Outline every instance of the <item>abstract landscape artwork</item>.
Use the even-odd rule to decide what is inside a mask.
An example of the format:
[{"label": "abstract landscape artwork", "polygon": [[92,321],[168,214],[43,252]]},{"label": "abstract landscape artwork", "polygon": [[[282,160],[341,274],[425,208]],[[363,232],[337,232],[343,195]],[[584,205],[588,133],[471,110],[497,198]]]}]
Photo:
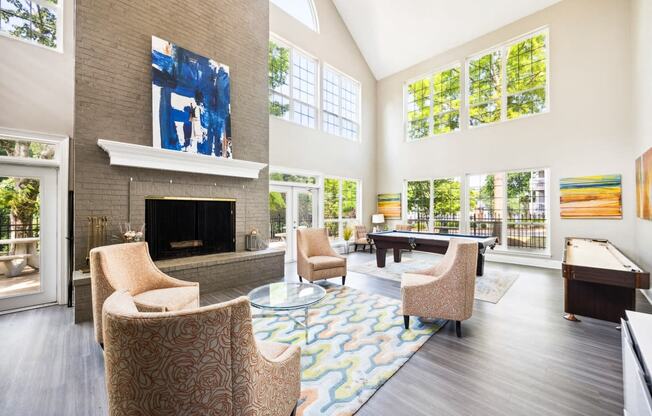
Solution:
[{"label": "abstract landscape artwork", "polygon": [[385,219],[401,219],[401,193],[395,193],[393,194],[379,194],[377,202],[377,212],[380,214],[384,214]]},{"label": "abstract landscape artwork", "polygon": [[637,216],[643,219],[652,220],[652,148],[650,148],[641,156],[636,161],[636,183],[637,205]]},{"label": "abstract landscape artwork", "polygon": [[561,218],[570,219],[592,218],[613,219],[622,219],[622,180],[621,175],[613,175],[601,175],[566,178],[560,180],[560,212]]},{"label": "abstract landscape artwork", "polygon": [[153,36],[151,53],[152,69],[153,146],[158,148],[228,158],[232,158],[230,92],[230,74],[227,66],[187,50],[165,40]]}]

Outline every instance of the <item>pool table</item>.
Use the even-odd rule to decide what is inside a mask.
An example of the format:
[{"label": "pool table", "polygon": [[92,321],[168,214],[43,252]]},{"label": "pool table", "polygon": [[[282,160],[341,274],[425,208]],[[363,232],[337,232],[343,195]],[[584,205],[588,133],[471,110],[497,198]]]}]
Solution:
[{"label": "pool table", "polygon": [[395,262],[401,262],[401,250],[412,250],[443,254],[447,251],[449,244],[451,238],[458,238],[471,239],[478,242],[478,252],[477,275],[482,276],[484,269],[484,255],[487,248],[494,248],[498,240],[496,236],[484,236],[457,234],[450,234],[428,233],[404,231],[388,231],[384,232],[369,233],[368,238],[373,240],[376,247],[376,256],[377,266],[381,268],[386,266],[386,254],[388,249],[393,249],[394,259]]}]

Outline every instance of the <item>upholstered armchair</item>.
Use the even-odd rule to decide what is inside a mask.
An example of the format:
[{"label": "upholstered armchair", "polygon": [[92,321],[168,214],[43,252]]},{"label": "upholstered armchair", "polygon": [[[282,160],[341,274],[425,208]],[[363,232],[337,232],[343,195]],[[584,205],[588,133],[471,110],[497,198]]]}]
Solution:
[{"label": "upholstered armchair", "polygon": [[288,416],[294,413],[300,394],[300,347],[291,345],[256,341],[252,327],[250,304],[247,298],[241,297],[231,301],[190,310],[166,312],[139,312],[133,298],[125,291],[117,291],[105,301],[103,311],[105,375],[108,395],[108,408],[110,416],[135,415],[179,415]]},{"label": "upholstered armchair", "polygon": [[476,242],[452,237],[447,251],[442,260],[432,268],[411,273],[403,273],[401,281],[401,294],[405,328],[408,329],[410,316],[447,319],[456,321],[456,335],[461,338],[461,321],[469,319],[472,315],[474,299],[478,246]]},{"label": "upholstered armchair", "polygon": [[105,300],[116,290],[127,290],[134,298],[134,302],[140,312],[158,312],[190,309],[199,307],[199,283],[175,279],[165,274],[156,267],[149,255],[147,243],[143,242],[138,242],[97,247],[90,251],[91,281],[91,288],[95,334],[97,342],[103,345],[102,332],[102,307]]},{"label": "upholstered armchair", "polygon": [[373,246],[373,242],[367,238],[367,228],[363,225],[355,225],[355,232],[354,251],[357,251],[358,246],[362,246],[364,251],[369,244],[369,251],[371,254]]},{"label": "upholstered armchair", "polygon": [[318,280],[342,276],[342,285],[346,284],[345,283],[347,268],[346,258],[336,253],[332,248],[325,228],[308,228],[304,229],[297,229],[297,270],[300,281],[305,279],[311,282]]},{"label": "upholstered armchair", "polygon": [[395,226],[395,230],[398,231],[411,231],[412,229],[411,225],[409,224],[396,224]]}]

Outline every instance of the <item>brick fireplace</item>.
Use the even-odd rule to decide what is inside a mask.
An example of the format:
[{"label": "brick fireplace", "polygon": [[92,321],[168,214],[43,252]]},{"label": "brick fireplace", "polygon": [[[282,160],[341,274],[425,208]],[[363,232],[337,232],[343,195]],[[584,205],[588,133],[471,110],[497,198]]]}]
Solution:
[{"label": "brick fireplace", "polygon": [[[149,166],[111,166],[107,153],[97,145],[99,139],[152,147],[151,36],[155,35],[230,66],[231,70],[231,121],[234,159],[268,164],[269,158],[269,126],[267,86],[268,27],[258,23],[268,20],[269,4],[267,0],[254,0],[244,9],[240,3],[218,1],[210,8],[199,2],[187,4],[168,0],[158,2],[159,7],[152,8],[141,2],[116,2],[108,0],[78,0],[76,4],[75,97],[75,120],[73,145],[74,236],[75,270],[85,266],[89,234],[88,217],[100,216],[108,218],[107,243],[117,243],[120,225],[127,222],[137,227],[146,222],[146,199],[154,197],[224,199],[234,201],[234,245],[229,251],[211,254],[195,252],[192,256],[157,260],[157,265],[168,274],[184,279],[199,281],[202,293],[252,282],[274,279],[283,275],[283,253],[271,251],[249,252],[244,249],[245,235],[255,228],[262,231],[269,229],[268,194],[268,168],[263,168],[255,179],[186,171],[157,170]],[[75,281],[75,302],[80,304],[79,320],[83,320],[85,308],[89,305],[88,281],[78,277]],[[96,21],[115,15],[121,18],[97,26]],[[182,244],[195,244],[190,237]],[[196,27],[210,28],[197,32]]]}]

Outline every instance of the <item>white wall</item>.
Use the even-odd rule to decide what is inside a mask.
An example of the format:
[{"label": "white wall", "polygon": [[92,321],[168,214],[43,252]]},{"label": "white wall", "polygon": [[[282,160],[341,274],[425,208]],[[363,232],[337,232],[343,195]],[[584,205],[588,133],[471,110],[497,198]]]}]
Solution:
[{"label": "white wall", "polygon": [[63,51],[59,52],[0,35],[0,107],[0,126],[33,131],[72,136],[73,130],[74,62],[73,24],[74,20],[74,0],[63,0],[64,13],[63,20]]},{"label": "white wall", "polygon": [[[377,173],[377,192],[401,192],[404,179],[444,176],[463,176],[468,173],[479,173],[513,169],[546,167],[551,171],[551,230],[553,259],[560,260],[563,250],[563,240],[567,235],[606,238],[628,253],[634,253],[635,185],[632,157],[633,147],[630,110],[630,0],[566,0],[560,3],[380,81],[377,87],[378,156]],[[403,83],[409,79],[456,61],[464,62],[464,58],[545,25],[549,25],[550,63],[550,113],[469,130],[464,127],[459,132],[406,144],[403,129]],[[594,174],[623,174],[623,220],[561,220],[559,216],[559,178]],[[463,111],[462,124],[467,119]]]},{"label": "white wall", "polygon": [[362,180],[363,195],[361,220],[368,224],[376,206],[375,179],[374,175],[375,163],[375,115],[376,81],[331,0],[315,0],[321,33],[315,33],[270,2],[270,31],[360,82],[361,86],[361,140],[357,142],[324,133],[319,128],[315,129],[306,128],[294,123],[270,116],[270,165],[322,172],[328,175],[344,176]]},{"label": "white wall", "polygon": [[[635,146],[632,161],[652,146],[652,80],[650,76],[652,72],[652,51],[650,47],[652,43],[652,3],[648,0],[632,0],[633,64],[633,105]],[[648,271],[652,271],[652,221],[636,218],[635,223],[636,250],[638,258],[642,266]],[[652,290],[647,292],[652,299]]]}]

